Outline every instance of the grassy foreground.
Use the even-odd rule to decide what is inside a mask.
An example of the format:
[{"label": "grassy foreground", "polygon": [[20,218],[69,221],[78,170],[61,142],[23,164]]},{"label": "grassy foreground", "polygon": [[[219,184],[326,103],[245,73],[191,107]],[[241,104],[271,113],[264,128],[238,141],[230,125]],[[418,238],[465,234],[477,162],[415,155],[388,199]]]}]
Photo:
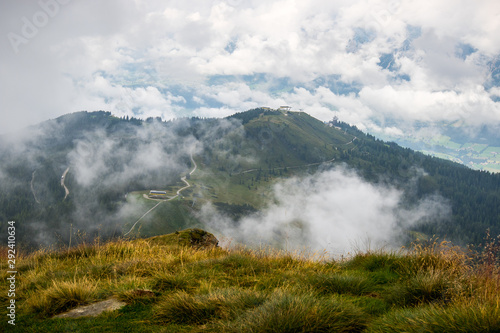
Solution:
[{"label": "grassy foreground", "polygon": [[[490,246],[478,257],[442,243],[395,252],[380,252],[359,253],[348,259],[337,261],[317,256],[305,258],[295,254],[268,250],[205,248],[193,247],[184,232],[146,239],[126,240],[81,246],[64,251],[40,251],[18,258],[16,327],[7,324],[5,313],[8,299],[5,292],[1,296],[2,317],[0,331],[39,332],[500,332],[500,284],[498,268],[498,247]],[[74,319],[50,319],[55,315],[80,305],[107,299],[114,296],[127,303],[122,309],[97,316]],[[6,281],[6,260],[2,260],[2,281]]]}]

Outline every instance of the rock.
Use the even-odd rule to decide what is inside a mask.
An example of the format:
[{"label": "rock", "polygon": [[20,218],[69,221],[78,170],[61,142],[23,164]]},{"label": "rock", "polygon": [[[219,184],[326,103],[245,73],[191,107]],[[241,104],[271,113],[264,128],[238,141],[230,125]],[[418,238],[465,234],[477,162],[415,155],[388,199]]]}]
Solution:
[{"label": "rock", "polygon": [[110,298],[110,299],[88,305],[78,307],[67,312],[55,316],[52,318],[77,318],[87,316],[97,316],[102,313],[106,311],[113,311],[122,308],[127,304],[124,302],[122,302],[115,298]]},{"label": "rock", "polygon": [[216,237],[212,234],[208,232],[201,229],[195,228],[191,228],[170,234],[151,237],[146,240],[152,244],[165,245],[175,245],[188,246],[193,247],[197,249],[206,249],[218,246],[218,241]]},{"label": "rock", "polygon": [[193,229],[188,229],[189,233],[189,241],[191,246],[197,248],[206,248],[217,247],[218,245],[218,241],[216,237],[212,234],[205,231],[201,229],[195,229],[197,228]]}]

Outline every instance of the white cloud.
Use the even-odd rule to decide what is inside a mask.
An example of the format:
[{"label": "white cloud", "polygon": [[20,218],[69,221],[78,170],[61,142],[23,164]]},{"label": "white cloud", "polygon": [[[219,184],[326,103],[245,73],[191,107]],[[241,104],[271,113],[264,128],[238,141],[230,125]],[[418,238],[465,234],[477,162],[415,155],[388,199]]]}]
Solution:
[{"label": "white cloud", "polygon": [[401,208],[403,193],[395,188],[368,183],[351,171],[341,168],[320,172],[304,178],[294,178],[278,184],[274,187],[275,203],[270,205],[259,213],[236,222],[218,214],[211,206],[205,206],[200,213],[201,218],[212,228],[235,241],[250,245],[278,245],[291,250],[304,248],[315,251],[328,251],[332,256],[355,250],[365,250],[369,246],[375,248],[400,246],[394,241],[402,236],[403,231],[423,221],[447,219],[450,209],[441,197],[424,198],[410,209]]},{"label": "white cloud", "polygon": [[[421,121],[427,121],[431,122],[464,120],[469,125],[477,126],[483,124],[499,122],[500,116],[500,105],[494,102],[490,99],[488,94],[481,86],[477,86],[475,90],[469,90],[465,92],[447,91],[439,91],[435,92],[423,90],[400,89],[390,86],[386,86],[381,89],[373,89],[369,87],[364,87],[360,93],[360,98],[363,104],[379,113],[384,114],[389,118],[398,120]],[[405,110],[404,114],[400,110]]]},{"label": "white cloud", "polygon": [[[326,2],[322,1],[297,2],[292,0],[262,1],[173,2],[133,0],[99,2],[92,0],[61,3],[56,14],[15,52],[8,38],[1,39],[0,72],[0,109],[2,113],[1,132],[77,110],[105,109],[121,115],[160,116],[166,119],[179,115],[222,116],[233,110],[240,111],[261,105],[291,104],[325,120],[331,118],[332,109],[338,111],[341,119],[368,129],[387,116],[409,121],[418,120],[463,119],[477,125],[500,122],[499,105],[488,98],[497,88],[486,92],[479,89],[489,78],[489,62],[500,53],[499,17],[500,5],[495,0],[465,1],[391,1],[367,0]],[[12,32],[22,35],[23,25],[44,9],[37,3],[1,2],[0,7],[0,35],[7,36]],[[248,78],[241,82],[236,79],[211,85],[206,78],[219,75],[263,75],[270,80],[287,78],[289,87],[254,85]],[[345,85],[356,85],[361,94],[344,95],[317,81],[333,75]],[[394,53],[393,67],[385,70],[379,65],[380,55]],[[456,45],[468,45],[475,51],[464,58],[456,57]],[[171,87],[183,86],[188,95],[170,92]],[[188,106],[190,100],[203,107]],[[42,0],[44,4],[61,0]]]},{"label": "white cloud", "polygon": [[488,55],[494,55],[500,53],[500,37],[497,32],[500,24],[498,17],[500,13],[500,4],[494,0],[480,0],[472,2],[465,0],[442,0],[440,1],[402,1],[399,13],[402,20],[416,26],[434,29],[439,36],[447,36],[452,38],[472,45]]}]

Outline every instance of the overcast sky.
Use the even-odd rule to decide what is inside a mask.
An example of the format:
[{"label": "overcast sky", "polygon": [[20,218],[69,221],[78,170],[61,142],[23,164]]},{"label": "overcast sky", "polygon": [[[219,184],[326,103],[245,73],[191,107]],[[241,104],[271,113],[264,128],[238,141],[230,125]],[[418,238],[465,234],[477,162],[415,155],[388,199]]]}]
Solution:
[{"label": "overcast sky", "polygon": [[164,119],[186,116],[224,116],[260,106],[290,105],[295,109],[301,109],[322,120],[329,120],[335,115],[366,130],[400,134],[405,131],[404,125],[417,122],[461,121],[464,125],[500,124],[500,2],[496,0],[408,0],[398,1],[374,0],[300,1],[244,0],[180,1],[148,0],[1,0],[0,5],[0,134],[67,113],[83,110],[107,110],[119,116],[160,117]]}]

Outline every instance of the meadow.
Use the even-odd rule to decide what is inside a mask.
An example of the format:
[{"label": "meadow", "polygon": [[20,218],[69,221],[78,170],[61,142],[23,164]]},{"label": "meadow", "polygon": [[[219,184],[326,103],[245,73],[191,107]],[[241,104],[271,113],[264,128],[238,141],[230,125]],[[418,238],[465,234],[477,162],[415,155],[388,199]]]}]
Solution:
[{"label": "meadow", "polygon": [[[499,238],[488,238],[481,250],[472,251],[435,241],[395,251],[360,251],[349,256],[333,259],[326,253],[305,253],[273,250],[269,248],[251,249],[239,246],[208,247],[197,241],[205,233],[197,229],[188,230],[146,239],[121,239],[104,243],[82,244],[76,247],[56,250],[43,250],[19,256],[17,260],[17,314],[15,328],[8,324],[3,314],[0,331],[36,332],[318,332],[500,332]],[[79,306],[111,298],[127,303],[123,308],[94,317],[52,319],[55,315]],[[6,260],[2,260],[2,280],[7,278]],[[5,292],[1,297],[2,309],[6,309],[8,300]]]}]

